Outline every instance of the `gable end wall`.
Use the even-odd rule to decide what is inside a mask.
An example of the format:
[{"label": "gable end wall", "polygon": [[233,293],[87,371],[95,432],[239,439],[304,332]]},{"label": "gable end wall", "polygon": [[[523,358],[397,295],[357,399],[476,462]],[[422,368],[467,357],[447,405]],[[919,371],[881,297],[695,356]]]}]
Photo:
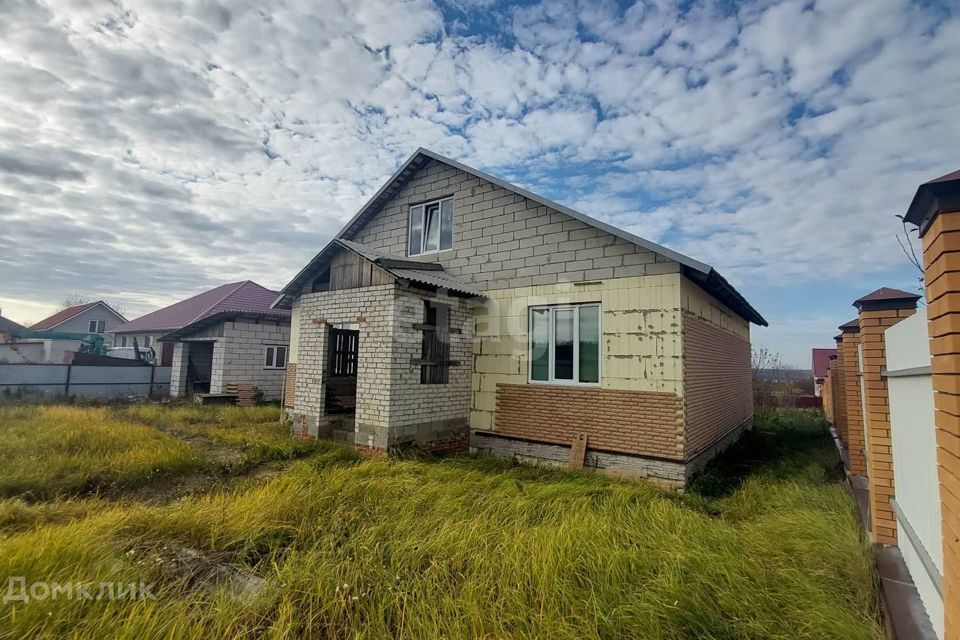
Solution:
[{"label": "gable end wall", "polygon": [[454,199],[454,221],[453,246],[451,250],[414,259],[440,262],[449,274],[488,290],[635,276],[679,273],[679,265],[675,262],[461,170],[432,159],[414,174],[394,197],[386,202],[365,226],[348,238],[376,249],[398,255],[406,255],[409,206],[451,195]]}]

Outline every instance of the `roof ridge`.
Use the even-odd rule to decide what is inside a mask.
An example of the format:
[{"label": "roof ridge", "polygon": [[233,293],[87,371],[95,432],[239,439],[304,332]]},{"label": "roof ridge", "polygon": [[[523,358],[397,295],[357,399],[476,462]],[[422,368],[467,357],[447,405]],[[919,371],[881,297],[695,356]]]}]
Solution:
[{"label": "roof ridge", "polygon": [[[236,283],[237,286],[224,295],[191,320],[190,324],[202,318],[219,304],[235,293],[247,283],[252,281],[246,280]],[[227,286],[233,283],[228,283],[220,286]]]}]

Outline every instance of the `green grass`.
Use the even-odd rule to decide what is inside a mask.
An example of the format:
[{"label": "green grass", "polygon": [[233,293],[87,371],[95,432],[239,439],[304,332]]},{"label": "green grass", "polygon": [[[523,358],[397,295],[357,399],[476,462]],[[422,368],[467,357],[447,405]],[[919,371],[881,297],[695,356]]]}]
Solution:
[{"label": "green grass", "polygon": [[[38,601],[0,606],[0,637],[239,638],[716,638],[882,638],[869,545],[860,536],[850,498],[834,472],[836,457],[821,420],[799,412],[760,420],[755,432],[699,476],[692,494],[677,497],[645,484],[584,473],[517,467],[490,458],[458,457],[436,460],[366,459],[333,443],[317,443],[309,456],[275,477],[158,506],[100,504],[87,514],[77,507],[59,519],[34,508],[31,523],[0,538],[0,576],[25,576],[27,581],[156,582],[157,600]],[[224,577],[239,572],[265,580],[257,594],[238,595],[236,583]],[[194,422],[159,412],[143,421],[170,419],[164,429],[190,429],[211,417]],[[214,418],[210,428],[230,432],[232,417]]]},{"label": "green grass", "polygon": [[217,405],[177,405],[173,407],[162,405],[142,405],[125,409],[124,415],[190,441],[198,442],[202,448],[218,447],[226,450],[234,468],[241,468],[273,460],[286,460],[304,457],[323,447],[315,441],[291,439],[289,425],[280,421],[280,408],[275,406],[242,407]]},{"label": "green grass", "polygon": [[37,499],[103,490],[107,491],[138,486],[160,477],[183,473],[199,468],[204,464],[202,456],[190,446],[176,438],[139,424],[120,419],[108,408],[56,406],[2,406],[0,414],[0,497],[20,496]]}]

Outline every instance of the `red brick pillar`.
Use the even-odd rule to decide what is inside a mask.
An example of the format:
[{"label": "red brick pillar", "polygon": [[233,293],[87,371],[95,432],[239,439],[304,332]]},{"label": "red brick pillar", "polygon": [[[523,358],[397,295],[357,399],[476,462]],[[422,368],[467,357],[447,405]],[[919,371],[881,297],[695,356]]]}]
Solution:
[{"label": "red brick pillar", "polygon": [[830,385],[830,414],[827,418],[834,427],[836,431],[836,424],[835,422],[837,418],[836,403],[837,391],[837,356],[830,356],[830,367],[827,371],[830,377],[829,383]]},{"label": "red brick pillar", "polygon": [[945,612],[945,640],[960,640],[960,170],[920,186],[905,217],[906,221],[918,226],[922,240],[928,323],[936,408],[935,415],[938,469],[942,522],[943,562],[943,597]]},{"label": "red brick pillar", "polygon": [[824,403],[825,413],[828,421],[833,425],[835,417],[834,404],[833,399],[835,395],[834,391],[836,375],[835,373],[836,363],[836,356],[830,356],[828,359],[829,364],[824,386]]},{"label": "red brick pillar", "polygon": [[871,529],[876,542],[886,544],[896,544],[896,520],[890,500],[895,496],[895,490],[889,409],[889,399],[886,379],[881,375],[886,366],[884,332],[888,328],[914,313],[919,295],[888,288],[882,288],[857,300],[854,304],[859,310],[860,342],[862,351],[866,438],[868,484],[871,504]]},{"label": "red brick pillar", "polygon": [[833,424],[839,438],[844,447],[847,448],[847,434],[846,411],[843,380],[845,373],[846,363],[843,357],[842,344],[843,336],[841,334],[834,337],[836,343],[837,353],[836,360],[833,361]]},{"label": "red brick pillar", "polygon": [[867,476],[865,432],[862,405],[859,353],[860,338],[859,319],[855,319],[839,326],[844,337],[839,349],[843,351],[843,357],[845,365],[842,385],[844,389],[846,430],[847,436],[846,445],[849,457],[849,471],[852,475]]}]

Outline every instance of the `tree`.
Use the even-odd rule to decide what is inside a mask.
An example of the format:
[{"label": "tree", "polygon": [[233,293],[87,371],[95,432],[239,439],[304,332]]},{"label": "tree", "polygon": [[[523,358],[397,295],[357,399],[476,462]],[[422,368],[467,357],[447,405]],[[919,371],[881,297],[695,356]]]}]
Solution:
[{"label": "tree", "polygon": [[778,405],[777,386],[782,383],[780,373],[785,369],[778,353],[764,347],[754,347],[751,353],[751,362],[755,411],[759,412],[771,410]]},{"label": "tree", "polygon": [[[61,311],[67,308],[79,305],[87,304],[94,302],[98,299],[75,292],[68,294],[60,305],[57,311]],[[126,311],[124,307],[104,301],[113,309],[122,316],[126,316]]]}]

